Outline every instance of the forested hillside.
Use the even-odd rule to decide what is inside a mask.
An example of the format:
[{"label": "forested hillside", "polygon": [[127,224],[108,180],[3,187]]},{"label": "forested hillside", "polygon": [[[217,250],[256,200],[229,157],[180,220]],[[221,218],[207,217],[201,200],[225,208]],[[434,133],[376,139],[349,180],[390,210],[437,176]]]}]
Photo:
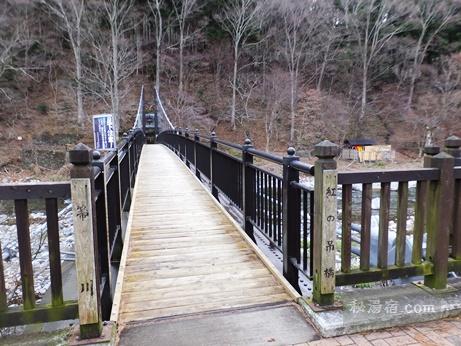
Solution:
[{"label": "forested hillside", "polygon": [[219,135],[240,142],[245,134],[252,137],[258,146],[271,150],[283,148],[289,143],[299,148],[308,148],[325,137],[339,143],[347,136],[373,136],[383,143],[390,143],[400,151],[417,155],[428,132],[438,141],[451,133],[461,134],[461,2],[448,0],[109,0],[1,0],[0,9],[0,169],[14,170],[24,166],[22,154],[26,149],[34,150],[36,143],[70,144],[82,139],[91,143],[91,115],[103,112],[115,113],[120,133],[130,127],[135,114],[141,85],[145,84],[147,96],[152,100],[154,86],[158,88],[173,121],[179,126],[200,129],[205,132],[215,128]]}]

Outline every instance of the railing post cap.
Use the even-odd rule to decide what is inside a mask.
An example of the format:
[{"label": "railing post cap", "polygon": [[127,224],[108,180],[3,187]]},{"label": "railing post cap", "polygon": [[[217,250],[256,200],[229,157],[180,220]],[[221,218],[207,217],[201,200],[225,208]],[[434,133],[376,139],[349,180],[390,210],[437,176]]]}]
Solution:
[{"label": "railing post cap", "polygon": [[433,159],[439,160],[446,159],[453,159],[455,158],[451,155],[447,153],[442,151],[442,152],[439,153],[434,156],[433,155]]},{"label": "railing post cap", "polygon": [[199,135],[200,132],[199,129],[195,129],[195,134],[198,135]]},{"label": "railing post cap", "polygon": [[325,140],[315,145],[314,151],[314,155],[319,158],[332,158],[336,157],[339,153],[339,149],[338,145],[335,144],[328,140]]},{"label": "railing post cap", "polygon": [[451,136],[449,136],[445,141],[445,146],[448,148],[453,148],[457,149],[457,148],[461,147],[461,138],[457,136],[453,135]]},{"label": "railing post cap", "polygon": [[244,141],[244,145],[247,146],[252,146],[252,142],[250,138],[246,138]]},{"label": "railing post cap", "polygon": [[86,145],[82,143],[78,143],[73,149],[69,151],[69,162],[76,165],[83,165],[88,164],[93,161],[92,160],[92,149]]},{"label": "railing post cap", "polygon": [[296,151],[294,147],[288,147],[287,150],[287,155],[290,156],[294,156],[296,153]]},{"label": "railing post cap", "polygon": [[438,146],[425,146],[423,150],[425,154],[430,156],[434,156],[440,153],[440,147]]},{"label": "railing post cap", "polygon": [[211,137],[216,137],[216,135],[215,131],[212,131],[211,133]]},{"label": "railing post cap", "polygon": [[95,160],[99,160],[101,157],[101,153],[99,151],[95,150],[94,149],[92,156],[94,161]]}]

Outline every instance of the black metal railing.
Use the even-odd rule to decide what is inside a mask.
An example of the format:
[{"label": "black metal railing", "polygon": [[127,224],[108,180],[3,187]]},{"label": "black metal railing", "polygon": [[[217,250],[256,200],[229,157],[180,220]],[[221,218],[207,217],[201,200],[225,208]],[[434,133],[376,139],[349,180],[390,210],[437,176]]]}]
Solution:
[{"label": "black metal railing", "polygon": [[[348,285],[421,275],[430,288],[446,288],[447,270],[460,271],[461,264],[461,139],[454,137],[446,139],[445,152],[438,155],[439,149],[427,148],[424,168],[400,170],[337,172],[335,157],[338,153],[338,147],[326,140],[315,147],[317,159],[315,166],[301,162],[292,147],[288,149],[286,156],[282,157],[255,149],[247,139],[243,145],[234,144],[217,138],[213,132],[210,136],[200,136],[197,131],[192,137],[187,129],[162,132],[157,139],[176,153],[210,189],[217,200],[229,202],[241,213],[242,226],[253,241],[255,231],[262,235],[272,247],[280,251],[283,257],[283,274],[298,292],[299,272],[313,280],[315,301],[323,305],[333,303],[334,286]],[[372,190],[375,183],[380,184],[379,233],[374,242],[370,232],[372,212]],[[391,183],[398,184],[395,241],[390,245],[389,231],[390,189]],[[354,224],[352,214],[352,186],[361,185],[360,224]],[[416,182],[413,230],[410,234],[406,223],[409,215],[409,181]],[[260,166],[262,162],[272,162],[274,173]],[[350,263],[353,255],[360,261],[356,267]],[[413,248],[407,249],[406,244],[411,234]],[[424,250],[423,241],[427,234],[427,243]],[[449,228],[449,237],[444,236]],[[304,178],[311,176],[310,182]],[[336,253],[341,260],[337,262]]]},{"label": "black metal railing", "polygon": [[[165,131],[158,136],[157,141],[166,145],[181,158],[209,188],[215,197],[233,205],[236,210],[240,212],[243,226],[248,235],[255,241],[255,231],[265,239],[271,248],[278,249],[284,256],[284,274],[298,291],[298,270],[308,277],[312,277],[313,250],[312,233],[314,192],[308,186],[299,182],[299,176],[313,176],[313,166],[302,162],[294,154],[294,149],[285,158],[255,149],[249,140],[240,145],[216,138],[214,132],[209,136],[202,136],[196,131],[193,136],[187,131],[178,130]],[[292,184],[284,184],[284,177],[261,167],[263,162],[275,164],[276,170],[290,175]],[[300,201],[292,204],[293,197]],[[290,208],[283,207],[290,204]]]}]

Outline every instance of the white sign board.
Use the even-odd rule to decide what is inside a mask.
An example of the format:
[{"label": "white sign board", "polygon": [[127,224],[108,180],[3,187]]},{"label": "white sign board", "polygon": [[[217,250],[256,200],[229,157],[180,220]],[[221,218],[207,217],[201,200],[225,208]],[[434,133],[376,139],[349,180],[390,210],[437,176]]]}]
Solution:
[{"label": "white sign board", "polygon": [[93,115],[93,124],[94,146],[95,150],[115,150],[116,148],[114,129],[113,122],[112,114],[102,114],[98,115]]}]

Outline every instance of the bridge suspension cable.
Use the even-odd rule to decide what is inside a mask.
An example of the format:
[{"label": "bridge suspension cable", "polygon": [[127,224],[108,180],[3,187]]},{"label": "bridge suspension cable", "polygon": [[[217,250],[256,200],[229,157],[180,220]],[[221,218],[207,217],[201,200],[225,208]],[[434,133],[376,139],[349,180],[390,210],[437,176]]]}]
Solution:
[{"label": "bridge suspension cable", "polygon": [[174,130],[175,128],[169,118],[164,108],[162,101],[161,101],[159,93],[157,89],[153,89],[155,90],[156,103],[157,107],[157,115],[158,115],[162,116],[165,120],[166,126],[168,128],[162,128],[163,132],[165,130]]}]

